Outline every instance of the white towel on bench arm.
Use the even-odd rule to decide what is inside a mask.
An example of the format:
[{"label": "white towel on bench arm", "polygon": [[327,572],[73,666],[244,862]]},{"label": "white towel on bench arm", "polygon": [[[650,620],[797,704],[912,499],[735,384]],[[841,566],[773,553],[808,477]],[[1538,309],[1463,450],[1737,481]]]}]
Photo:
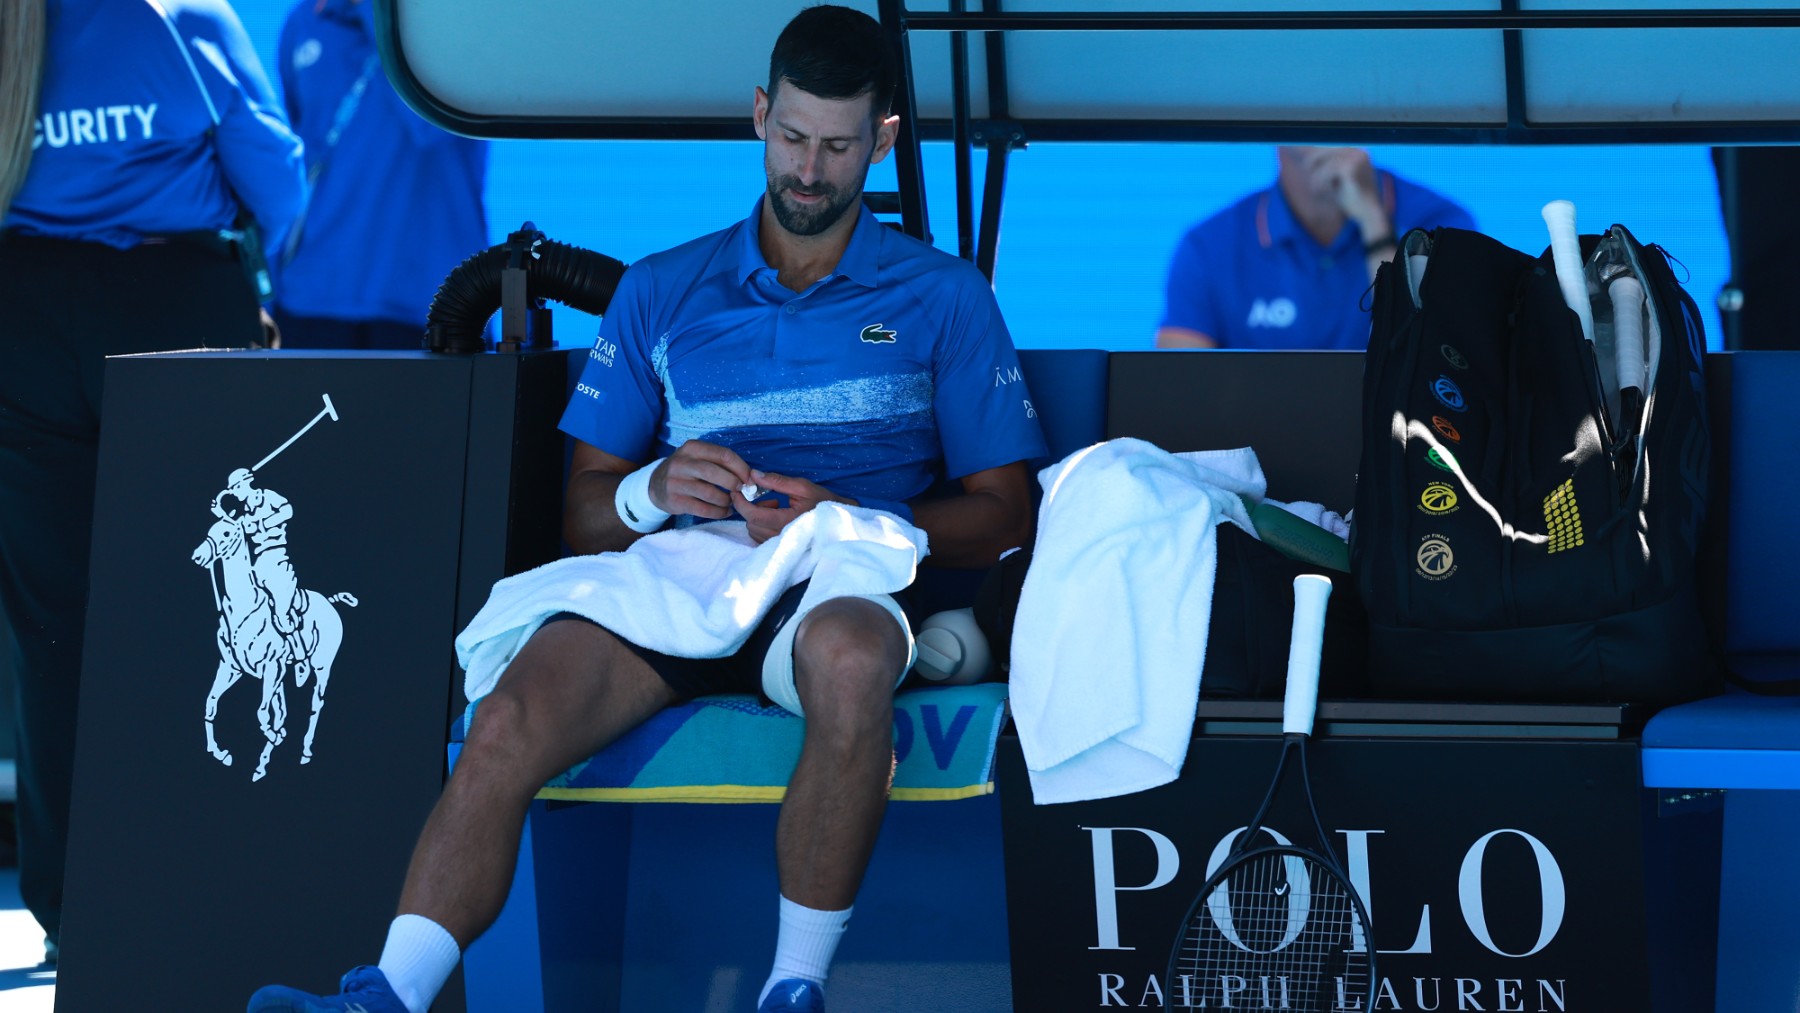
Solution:
[{"label": "white towel on bench arm", "polygon": [[1260,501],[1267,486],[1252,449],[1171,454],[1141,440],[1119,439],[1089,447],[1040,473],[1044,491],[1031,567],[1024,582],[1013,631],[1010,701],[1036,804],[1114,797],[1168,783],[1178,777],[1190,740],[1201,679],[1216,569],[1216,524],[1227,519],[1252,532],[1240,493]]},{"label": "white towel on bench arm", "polygon": [[582,615],[641,647],[681,657],[724,657],[739,649],[782,592],[811,577],[794,621],[819,603],[838,596],[890,594],[912,584],[919,560],[928,553],[926,533],[886,512],[825,502],[794,520],[776,537],[756,546],[742,521],[718,522],[659,532],[638,540],[628,550],[567,558],[497,582],[484,606],[455,641],[458,660],[466,671],[465,692],[470,701],[487,695],[523,644],[549,616],[565,611]]}]

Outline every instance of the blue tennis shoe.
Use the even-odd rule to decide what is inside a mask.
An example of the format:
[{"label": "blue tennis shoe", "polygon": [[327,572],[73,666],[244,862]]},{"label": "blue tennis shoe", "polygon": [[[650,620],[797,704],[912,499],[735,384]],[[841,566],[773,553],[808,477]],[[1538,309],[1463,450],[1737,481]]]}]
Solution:
[{"label": "blue tennis shoe", "polygon": [[783,979],[776,984],[758,1007],[758,1013],[825,1013],[822,987],[819,983],[803,979]]},{"label": "blue tennis shoe", "polygon": [[[345,974],[340,983],[340,993],[332,996],[318,996],[285,986],[271,985],[258,990],[251,998],[246,1013],[410,1013],[381,971],[375,966],[360,966]],[[810,1007],[791,1007],[799,1010]]]}]

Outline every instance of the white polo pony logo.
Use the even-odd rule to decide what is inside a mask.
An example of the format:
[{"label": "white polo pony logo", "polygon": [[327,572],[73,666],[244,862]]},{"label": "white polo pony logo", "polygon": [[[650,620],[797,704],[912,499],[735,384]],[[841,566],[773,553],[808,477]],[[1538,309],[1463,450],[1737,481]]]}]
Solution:
[{"label": "white polo pony logo", "polygon": [[220,618],[215,640],[220,660],[204,709],[207,751],[227,767],[233,763],[232,753],[218,745],[213,729],[220,697],[243,677],[250,676],[261,684],[261,700],[257,713],[265,742],[252,781],[262,780],[274,748],[285,740],[288,715],[285,676],[291,671],[297,689],[312,685],[311,713],[299,763],[312,760],[314,739],[332,666],[342,641],[343,625],[335,605],[357,606],[357,599],[347,592],[326,596],[299,587],[287,555],[287,526],[294,509],[285,496],[257,485],[257,472],[324,418],[339,419],[329,395],[324,395],[324,408],[297,433],[252,468],[234,470],[210,506],[216,519],[203,542],[191,553],[193,562],[208,569]]}]

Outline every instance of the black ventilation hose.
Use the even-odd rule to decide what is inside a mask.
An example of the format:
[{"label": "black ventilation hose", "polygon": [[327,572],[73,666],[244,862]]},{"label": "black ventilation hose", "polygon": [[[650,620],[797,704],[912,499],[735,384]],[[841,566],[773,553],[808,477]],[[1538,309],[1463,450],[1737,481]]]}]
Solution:
[{"label": "black ventilation hose", "polygon": [[589,250],[551,241],[527,222],[523,229],[510,235],[508,241],[468,257],[446,277],[433,299],[428,313],[425,346],[430,351],[472,355],[486,350],[485,323],[502,305],[502,274],[515,258],[527,271],[527,289],[531,299],[552,299],[596,316],[604,313],[627,266],[621,261]]}]

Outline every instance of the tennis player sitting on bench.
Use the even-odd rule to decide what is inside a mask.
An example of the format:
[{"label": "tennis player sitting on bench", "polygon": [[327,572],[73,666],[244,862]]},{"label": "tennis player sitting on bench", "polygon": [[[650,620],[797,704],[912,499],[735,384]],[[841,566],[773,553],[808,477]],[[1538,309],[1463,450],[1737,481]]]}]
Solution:
[{"label": "tennis player sitting on bench", "polygon": [[[830,501],[889,510],[925,530],[935,563],[982,567],[1030,537],[1027,460],[1046,453],[993,292],[972,265],[882,226],[860,204],[868,169],[894,146],[898,118],[888,115],[898,64],[875,20],[843,7],[804,9],[778,37],[766,90],[755,89],[754,125],[765,146],[767,190],[744,222],[636,263],[621,282],[561,426],[578,442],[567,489],[564,536],[580,552],[620,550],[677,514],[703,520],[742,516],[754,540],[765,540],[818,503]],[[524,816],[538,787],[670,704],[704,693],[767,691],[772,700],[797,700],[807,720],[803,748],[778,819],[777,849],[781,895],[777,953],[759,1010],[823,1010],[823,985],[880,827],[892,768],[892,693],[910,660],[892,601],[835,597],[805,615],[792,642],[791,664],[765,682],[763,654],[805,585],[783,596],[737,656],[710,660],[679,659],[642,650],[584,619],[549,621],[532,636],[479,707],[459,761],[418,842],[379,966],[352,969],[331,998],[271,985],[252,997],[249,1010],[424,1012],[466,948],[495,920],[510,887]],[[960,480],[961,494],[907,504],[945,475]],[[746,501],[743,485],[778,494],[779,504]]]}]

